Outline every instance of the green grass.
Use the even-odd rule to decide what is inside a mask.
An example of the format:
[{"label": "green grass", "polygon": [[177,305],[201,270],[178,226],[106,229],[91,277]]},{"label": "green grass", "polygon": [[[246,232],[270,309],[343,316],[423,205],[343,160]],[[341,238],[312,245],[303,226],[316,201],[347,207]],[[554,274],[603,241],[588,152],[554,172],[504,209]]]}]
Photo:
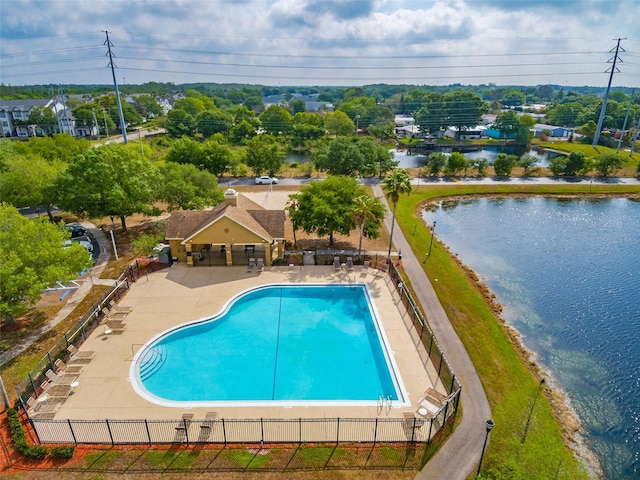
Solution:
[{"label": "green grass", "polygon": [[[616,154],[616,149],[600,145],[595,148],[590,144],[563,141],[559,142],[547,141],[539,141],[532,144],[532,147],[540,147],[552,150],[568,153],[575,151],[583,152],[587,156],[592,156],[594,157],[603,154]],[[632,158],[636,164],[640,159],[640,153],[634,152]],[[628,158],[630,153],[624,151],[619,152],[623,157]]]},{"label": "green grass", "polygon": [[[589,477],[565,444],[559,419],[547,396],[541,396],[536,406],[525,444],[520,443],[530,406],[538,387],[538,379],[531,366],[512,340],[501,322],[492,311],[486,298],[482,295],[480,286],[471,280],[456,261],[436,242],[428,261],[422,264],[432,283],[453,325],[470,355],[479,374],[488,397],[496,424],[486,456],[483,471],[492,474],[492,478],[553,478],[559,465],[558,479],[580,479]],[[428,248],[431,234],[420,220],[419,207],[423,202],[436,198],[455,195],[523,194],[534,195],[556,194],[584,196],[599,194],[640,194],[640,186],[606,186],[543,185],[537,186],[479,185],[475,186],[447,186],[423,187],[408,197],[403,197],[398,206],[396,217],[417,257],[423,259]]]}]

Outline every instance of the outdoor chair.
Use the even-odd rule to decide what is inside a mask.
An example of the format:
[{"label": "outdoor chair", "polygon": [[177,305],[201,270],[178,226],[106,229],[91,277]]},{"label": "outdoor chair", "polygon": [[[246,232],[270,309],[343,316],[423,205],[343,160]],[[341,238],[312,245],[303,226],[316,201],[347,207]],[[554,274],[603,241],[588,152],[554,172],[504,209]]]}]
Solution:
[{"label": "outdoor chair", "polygon": [[60,384],[69,385],[77,380],[77,375],[69,374],[57,374],[53,372],[50,368],[45,374],[49,382],[54,382],[52,383]]},{"label": "outdoor chair", "polygon": [[347,257],[346,266],[347,270],[352,270],[354,269],[353,258],[351,257]]},{"label": "outdoor chair", "polygon": [[83,369],[83,365],[68,365],[63,361],[61,359],[57,359],[54,363],[54,365],[57,370],[56,374],[63,375],[76,375],[81,373]]},{"label": "outdoor chair", "polygon": [[362,270],[364,273],[367,273],[370,266],[370,261],[366,260],[368,261],[364,261],[363,265]]},{"label": "outdoor chair", "polygon": [[260,272],[264,271],[264,259],[262,258],[258,258],[257,269],[258,272]]},{"label": "outdoor chair", "polygon": [[200,432],[198,440],[201,442],[206,440],[210,437],[213,427],[218,416],[217,412],[207,412],[204,419],[201,423],[200,428]]},{"label": "outdoor chair", "polygon": [[94,358],[96,353],[95,351],[81,351],[76,348],[73,344],[70,344],[67,349],[72,357],[89,359],[90,360]]},{"label": "outdoor chair", "polygon": [[108,310],[106,307],[102,309],[102,313],[104,314],[106,318],[115,319],[122,319],[126,318],[129,312],[119,311],[112,311]]},{"label": "outdoor chair", "polygon": [[442,407],[439,403],[435,404],[427,398],[424,398],[418,402],[418,407],[417,414],[421,416],[421,417],[425,417],[429,418],[434,417],[439,413]]},{"label": "outdoor chair", "polygon": [[340,269],[341,267],[340,260],[338,256],[335,256],[333,261],[333,265],[334,269]]},{"label": "outdoor chair", "polygon": [[248,272],[252,272],[255,268],[256,266],[255,262],[255,258],[249,258],[249,262],[247,270]]},{"label": "outdoor chair", "polygon": [[131,312],[132,308],[128,306],[121,306],[117,304],[114,300],[110,300],[109,303],[109,309],[112,311],[120,312],[124,312],[128,313]]}]

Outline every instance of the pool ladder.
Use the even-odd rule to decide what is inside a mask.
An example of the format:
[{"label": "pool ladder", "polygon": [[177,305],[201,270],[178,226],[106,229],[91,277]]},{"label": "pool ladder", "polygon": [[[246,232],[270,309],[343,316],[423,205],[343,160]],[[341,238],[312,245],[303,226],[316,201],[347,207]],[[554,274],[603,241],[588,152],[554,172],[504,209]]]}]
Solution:
[{"label": "pool ladder", "polygon": [[382,396],[384,395],[379,395],[378,402],[378,415],[380,415],[384,409],[385,415],[389,415],[390,412],[392,407],[392,399],[390,395]]}]

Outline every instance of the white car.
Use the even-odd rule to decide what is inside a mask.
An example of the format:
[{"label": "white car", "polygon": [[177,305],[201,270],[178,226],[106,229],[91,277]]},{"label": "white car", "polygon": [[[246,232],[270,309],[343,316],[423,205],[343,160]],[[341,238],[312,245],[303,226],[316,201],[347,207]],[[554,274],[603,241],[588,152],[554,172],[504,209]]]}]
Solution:
[{"label": "white car", "polygon": [[278,179],[274,177],[265,176],[255,177],[255,184],[259,185],[278,184]]}]

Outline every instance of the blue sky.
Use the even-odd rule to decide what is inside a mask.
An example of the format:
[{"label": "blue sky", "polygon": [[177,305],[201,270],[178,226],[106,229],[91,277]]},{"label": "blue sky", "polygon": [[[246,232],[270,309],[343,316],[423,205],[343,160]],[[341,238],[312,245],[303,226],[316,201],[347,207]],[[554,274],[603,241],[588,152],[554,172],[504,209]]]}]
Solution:
[{"label": "blue sky", "polygon": [[10,0],[0,2],[0,81],[5,85],[111,83],[103,31],[107,29],[114,48],[117,83],[170,82],[253,83],[267,85],[359,85],[377,83],[428,85],[465,84],[530,85],[545,84],[606,86],[609,75],[605,72],[617,38],[623,38],[620,71],[614,77],[613,86],[640,87],[640,0],[420,0],[98,0]]}]

